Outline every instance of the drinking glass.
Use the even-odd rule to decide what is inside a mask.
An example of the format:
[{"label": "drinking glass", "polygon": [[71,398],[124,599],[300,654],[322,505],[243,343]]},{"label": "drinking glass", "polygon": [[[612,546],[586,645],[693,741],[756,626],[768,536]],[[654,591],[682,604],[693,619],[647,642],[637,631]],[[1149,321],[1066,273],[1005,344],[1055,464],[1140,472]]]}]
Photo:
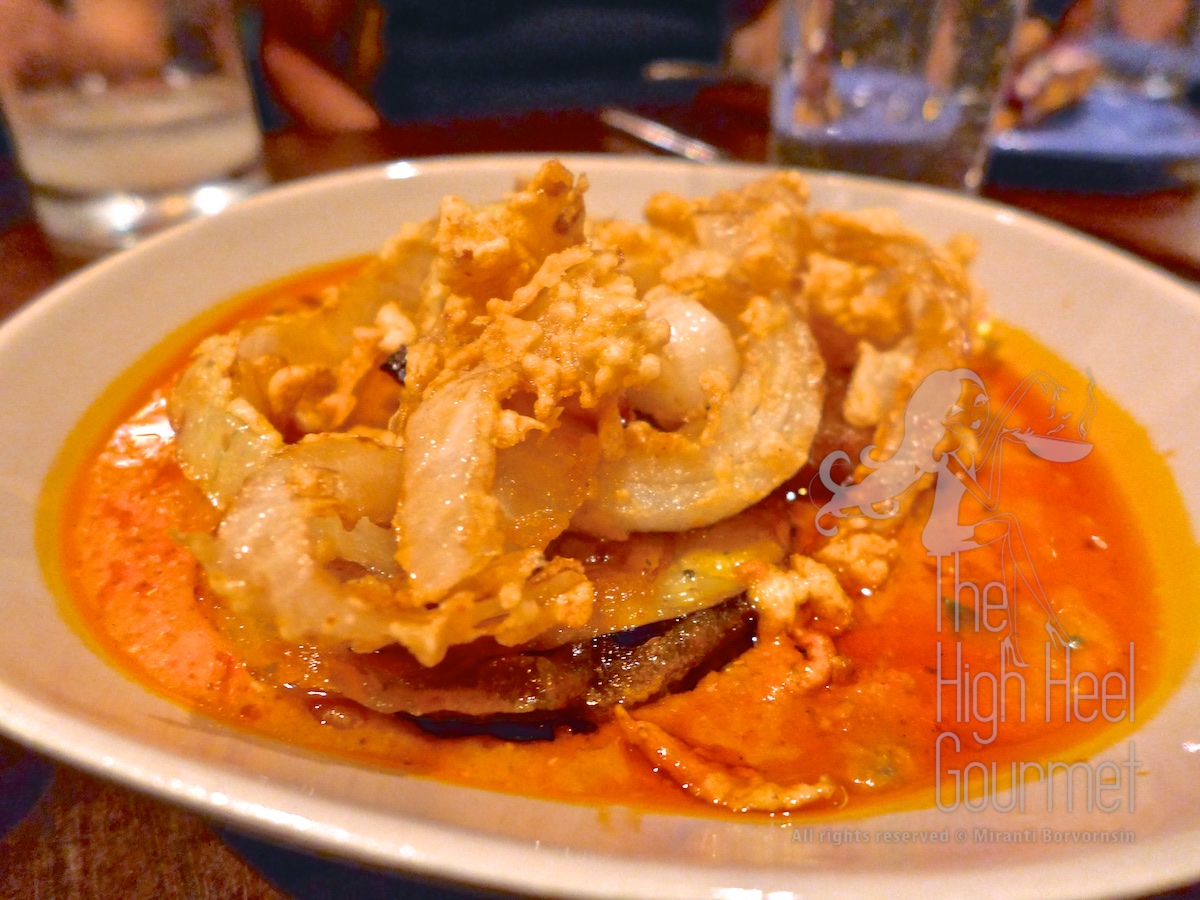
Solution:
[{"label": "drinking glass", "polygon": [[780,59],[772,94],[772,155],[781,164],[843,170],[960,189],[976,190],[981,180],[995,109],[1002,95],[1012,37],[1022,6],[1013,0],[779,0],[784,4]]},{"label": "drinking glass", "polygon": [[48,236],[66,252],[87,256],[122,247],[176,222],[216,212],[266,183],[260,130],[232,11],[227,0],[4,0],[0,24],[8,30],[0,57],[0,99],[21,171],[29,186],[35,213]]}]

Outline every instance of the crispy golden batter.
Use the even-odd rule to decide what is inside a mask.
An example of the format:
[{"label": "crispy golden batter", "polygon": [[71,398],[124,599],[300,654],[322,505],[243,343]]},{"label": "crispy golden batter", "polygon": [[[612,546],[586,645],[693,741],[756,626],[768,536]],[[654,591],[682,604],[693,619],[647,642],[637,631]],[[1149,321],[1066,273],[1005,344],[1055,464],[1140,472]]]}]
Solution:
[{"label": "crispy golden batter", "polygon": [[[937,251],[885,213],[809,213],[805,181],[783,172],[707,198],[651,197],[642,223],[587,220],[584,180],[552,160],[501,202],[476,207],[450,196],[430,221],[405,225],[364,271],[305,311],[251,321],[203,343],[170,401],[182,468],[225,514],[214,534],[190,538],[212,588],[229,610],[283,641],[364,652],[398,643],[426,666],[437,665],[450,647],[488,637],[505,646],[551,646],[702,610],[747,590],[760,596],[765,621],[801,606],[832,634],[850,622],[849,602],[835,575],[868,584],[886,579],[889,547],[882,537],[826,549],[825,565],[799,557],[776,569],[791,551],[787,539],[759,526],[750,508],[805,465],[816,434],[829,426],[826,393],[832,366],[847,385],[836,420],[888,434],[898,393],[925,369],[962,352],[973,295],[961,266],[968,247]],[[621,564],[593,564],[605,541],[622,540],[642,558],[655,546],[654,532],[675,532],[639,599],[623,598]]]}]

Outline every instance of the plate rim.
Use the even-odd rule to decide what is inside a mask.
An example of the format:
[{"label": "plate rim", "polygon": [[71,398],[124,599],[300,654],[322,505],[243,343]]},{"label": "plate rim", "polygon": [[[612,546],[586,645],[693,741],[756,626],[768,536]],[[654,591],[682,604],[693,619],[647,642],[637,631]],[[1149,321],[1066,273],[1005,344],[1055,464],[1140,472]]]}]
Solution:
[{"label": "plate rim", "polygon": [[[217,767],[177,757],[91,724],[74,722],[77,729],[117,742],[120,754],[88,754],[85,740],[73,756],[40,732],[55,716],[38,721],[37,711],[13,712],[14,687],[0,681],[0,730],[46,755],[211,817],[216,816],[239,828],[247,827],[269,839],[287,838],[286,843],[328,852],[331,847],[352,848],[352,858],[435,878],[462,878],[474,884],[551,894],[563,892],[562,874],[577,875],[581,854],[562,849],[559,860],[552,859],[556,848],[530,848],[527,843],[497,835],[466,835],[460,828],[405,820],[404,825],[435,846],[450,833],[457,841],[477,842],[471,848],[447,853],[422,851],[410,840],[411,852],[400,856],[384,847],[353,846],[335,832],[279,820],[276,810],[260,809],[256,815],[242,811],[232,818],[228,807],[214,802],[217,787],[201,785],[221,776]],[[694,167],[691,163],[655,157],[620,157],[611,155],[522,153],[440,157],[390,161],[303,179],[280,186],[246,202],[285,203],[294,194],[337,189],[339,184],[376,179],[407,165],[417,177],[432,169],[457,168],[465,163],[479,169],[502,168],[508,171],[552,155],[577,168],[612,169],[646,166],[681,169]],[[1047,229],[1092,254],[1098,253],[1191,292],[1191,301],[1200,311],[1200,289],[1134,255],[1048,219],[991,200],[857,176],[815,172],[803,172],[814,183],[860,185],[900,196],[934,194],[953,208],[980,209],[1030,228]],[[68,303],[73,292],[111,267],[133,265],[148,248],[179,240],[178,233],[167,232],[138,247],[97,262],[32,300],[0,325],[0,354],[31,319],[55,304]],[[1126,885],[1109,879],[1109,887],[1139,889],[1169,887],[1200,875],[1194,859],[1190,866],[1178,866],[1182,838],[1162,843],[1164,869],[1170,872],[1172,858],[1177,862],[1175,875],[1162,879],[1131,878]],[[602,853],[587,855],[590,862],[602,860],[623,870],[644,869],[639,878],[659,869],[674,873],[671,866]],[[121,763],[119,758],[150,754],[156,763],[192,776],[166,779],[143,767]],[[592,874],[570,886],[575,897],[611,896],[610,888],[622,879],[606,883],[602,891],[594,882],[598,875]],[[891,887],[920,892],[929,874],[921,871],[893,873]],[[688,883],[686,892],[664,893],[660,876],[652,893],[643,893],[638,883],[628,883],[629,896],[694,897],[701,885]],[[978,876],[969,872],[939,875],[940,887],[978,887]],[[507,867],[481,875],[481,865],[459,866],[462,856],[472,859],[505,858]],[[774,170],[770,165],[736,163],[716,167],[743,175]],[[845,886],[845,896],[857,896],[876,882],[874,874]],[[711,869],[742,879],[753,873],[739,867]],[[843,875],[837,884],[818,883],[823,891],[842,892]],[[215,227],[207,220],[183,226],[190,229]],[[530,874],[540,868],[554,871],[550,879]],[[1041,863],[1019,863],[1017,867],[1044,870]],[[521,860],[511,859],[512,852],[523,849]],[[238,779],[252,785],[253,779],[238,773]],[[711,877],[704,879],[710,887],[719,883]],[[1067,891],[1043,896],[1072,896]],[[520,861],[537,865],[522,867]]]}]

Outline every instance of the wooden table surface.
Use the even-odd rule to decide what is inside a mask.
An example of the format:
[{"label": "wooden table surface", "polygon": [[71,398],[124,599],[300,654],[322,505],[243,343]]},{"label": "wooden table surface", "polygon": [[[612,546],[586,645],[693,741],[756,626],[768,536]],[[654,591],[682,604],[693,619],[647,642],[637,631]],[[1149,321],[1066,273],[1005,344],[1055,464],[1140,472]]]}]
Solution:
[{"label": "wooden table surface", "polygon": [[[406,897],[455,898],[481,895],[444,885],[436,887],[316,859],[224,832],[194,815],[69,768],[33,757],[0,737],[0,831],[13,826],[0,840],[0,898],[159,898]],[[606,128],[593,112],[571,111],[465,122],[394,125],[369,134],[325,135],[285,132],[269,135],[266,144],[269,171],[276,182],[393,158],[481,152],[646,152],[633,141]],[[1134,195],[1100,192],[1030,190],[990,185],[987,196],[1050,217],[1101,237],[1190,279],[1200,280],[1200,196],[1193,190],[1169,190]],[[643,110],[746,161],[763,159],[766,152],[766,122],[762,97],[746,87],[724,86],[703,90],[693,99]],[[0,317],[8,314],[68,273],[77,263],[56,257],[28,213],[18,215],[0,229]],[[1162,896],[1200,897],[1200,884]]]}]

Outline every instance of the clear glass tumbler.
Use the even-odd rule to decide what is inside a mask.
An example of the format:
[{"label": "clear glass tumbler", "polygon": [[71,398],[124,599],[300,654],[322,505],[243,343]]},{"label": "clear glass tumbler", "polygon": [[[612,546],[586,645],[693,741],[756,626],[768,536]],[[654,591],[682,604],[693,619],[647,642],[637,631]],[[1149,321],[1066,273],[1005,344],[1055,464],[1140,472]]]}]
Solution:
[{"label": "clear glass tumbler", "polygon": [[995,109],[1002,96],[1012,37],[1023,4],[1015,0],[780,0],[784,5],[780,60],[772,95],[772,154],[780,164],[848,171],[959,189],[976,190],[982,176]]},{"label": "clear glass tumbler", "polygon": [[227,0],[4,0],[13,32],[4,38],[8,45],[0,54],[0,98],[21,169],[29,185],[36,215],[46,232],[65,252],[88,256],[130,245],[141,237],[180,221],[217,211],[266,184],[260,130],[233,14]]}]

